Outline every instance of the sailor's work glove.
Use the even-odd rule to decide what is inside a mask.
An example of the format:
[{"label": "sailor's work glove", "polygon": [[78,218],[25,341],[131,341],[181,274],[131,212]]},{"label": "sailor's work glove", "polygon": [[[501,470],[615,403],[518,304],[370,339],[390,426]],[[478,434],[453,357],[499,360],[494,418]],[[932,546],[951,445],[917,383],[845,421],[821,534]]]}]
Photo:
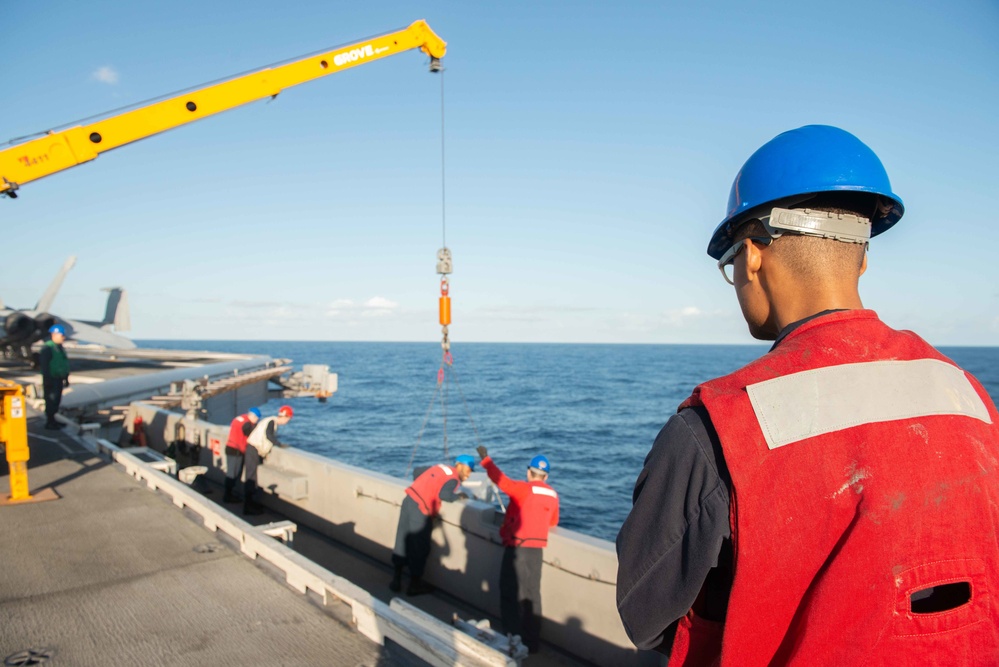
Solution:
[{"label": "sailor's work glove", "polygon": [[487,447],[479,445],[476,450],[481,459],[484,459],[488,457],[488,452]]}]

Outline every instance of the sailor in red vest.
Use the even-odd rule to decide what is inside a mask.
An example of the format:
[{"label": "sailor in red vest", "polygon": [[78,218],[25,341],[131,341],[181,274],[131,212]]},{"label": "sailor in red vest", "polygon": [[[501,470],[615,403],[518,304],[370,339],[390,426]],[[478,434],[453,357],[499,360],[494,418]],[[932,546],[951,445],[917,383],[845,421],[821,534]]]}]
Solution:
[{"label": "sailor in red vest", "polygon": [[226,459],[226,473],[223,503],[235,503],[243,500],[234,494],[234,487],[242,475],[247,439],[261,416],[260,410],[254,406],[245,414],[238,416],[232,420],[225,449]]},{"label": "sailor in red vest", "polygon": [[999,412],[980,383],[912,332],[891,329],[861,303],[857,282],[866,269],[868,239],[894,226],[904,211],[877,156],[855,136],[832,126],[807,126],[777,136],[749,158],[733,183],[727,216],[713,234],[708,250],[735,289],[743,315],[754,338],[776,341],[768,354],[731,374],[699,385],[659,433],[636,484],[633,508],[618,536],[617,605],[628,634],[639,648],[671,653],[669,664],[753,667],[764,665],[999,665]]},{"label": "sailor in red vest", "polygon": [[478,446],[477,451],[490,478],[510,499],[499,534],[505,548],[501,564],[500,583],[501,619],[506,632],[520,636],[531,653],[537,653],[540,647],[540,634],[542,614],[541,581],[542,551],[547,544],[549,529],[559,523],[559,502],[557,493],[547,483],[550,467],[548,459],[542,455],[535,456],[530,462],[527,471],[527,481],[515,481],[506,476],[493,462],[484,446]]},{"label": "sailor in red vest", "polygon": [[413,596],[431,592],[434,588],[422,579],[430,551],[433,520],[439,513],[442,502],[452,502],[469,498],[466,493],[458,491],[461,482],[465,481],[474,469],[474,458],[469,455],[458,455],[453,466],[441,464],[430,467],[419,475],[407,489],[402,503],[392,558],[395,573],[388,587],[395,592],[401,591],[403,568],[409,568],[410,584],[407,589],[407,595]]}]

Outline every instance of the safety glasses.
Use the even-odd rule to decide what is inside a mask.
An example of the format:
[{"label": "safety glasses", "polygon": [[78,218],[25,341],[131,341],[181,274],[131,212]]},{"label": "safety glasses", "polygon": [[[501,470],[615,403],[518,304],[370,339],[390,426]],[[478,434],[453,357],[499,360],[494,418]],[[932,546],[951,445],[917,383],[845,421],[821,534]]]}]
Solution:
[{"label": "safety glasses", "polygon": [[[734,271],[733,267],[735,259],[739,253],[746,246],[742,239],[727,250],[718,261],[718,267],[724,278],[728,284],[734,285]],[[746,238],[753,242],[768,246],[773,242],[774,238],[767,236],[751,236]]]}]

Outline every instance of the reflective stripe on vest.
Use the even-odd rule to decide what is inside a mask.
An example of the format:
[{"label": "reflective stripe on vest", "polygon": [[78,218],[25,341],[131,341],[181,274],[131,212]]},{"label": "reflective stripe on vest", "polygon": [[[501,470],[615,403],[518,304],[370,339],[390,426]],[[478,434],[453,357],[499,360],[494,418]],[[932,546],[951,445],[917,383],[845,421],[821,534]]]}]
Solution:
[{"label": "reflective stripe on vest", "polygon": [[961,369],[937,359],[919,359],[907,361],[879,361],[832,366],[795,373],[747,386],[748,395],[769,448],[774,449],[808,438],[859,425],[934,415],[961,415],[991,423],[987,408]]},{"label": "reflective stripe on vest", "polygon": [[428,516],[434,516],[438,514],[441,506],[441,501],[439,495],[442,488],[450,479],[458,479],[456,472],[451,468],[442,464],[438,464],[423,472],[406,490],[406,494],[414,500],[422,513]]},{"label": "reflective stripe on vest", "polygon": [[231,423],[226,446],[234,448],[241,452],[245,453],[247,441],[247,437],[243,432],[242,427],[249,420],[246,414],[235,417]]},{"label": "reflective stripe on vest", "polygon": [[[717,431],[732,481],[730,513],[735,570],[721,641],[721,666],[798,665],[999,664],[999,510],[999,414],[982,386],[913,333],[891,330],[870,311],[855,310],[822,315],[795,328],[772,352],[734,373],[700,385],[682,407],[704,405]],[[693,645],[695,634],[681,622],[676,645]],[[936,597],[938,586],[954,595]],[[933,599],[938,606],[926,606],[920,599]]]}]

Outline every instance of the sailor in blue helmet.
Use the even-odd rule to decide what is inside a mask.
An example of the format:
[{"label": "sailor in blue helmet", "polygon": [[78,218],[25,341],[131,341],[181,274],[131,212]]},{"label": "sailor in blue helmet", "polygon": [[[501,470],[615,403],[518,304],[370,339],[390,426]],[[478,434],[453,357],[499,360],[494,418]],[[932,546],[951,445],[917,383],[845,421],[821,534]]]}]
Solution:
[{"label": "sailor in blue helmet", "polygon": [[616,538],[619,559],[617,603],[626,631],[638,647],[670,654],[669,665],[999,665],[999,490],[999,413],[980,383],[912,332],[892,330],[860,302],[859,279],[866,269],[868,240],[897,224],[904,210],[877,155],[854,135],[830,126],[806,126],[777,136],[752,155],[735,178],[726,215],[712,235],[707,250],[733,288],[752,336],[775,342],[767,355],[731,374],[699,385],[659,432],[635,486],[632,510]]},{"label": "sailor in blue helmet", "polygon": [[65,328],[59,324],[55,324],[48,329],[49,337],[42,345],[39,356],[39,366],[42,377],[43,393],[45,401],[46,429],[55,430],[61,429],[61,426],[55,418],[60,406],[64,386],[68,386],[70,369],[69,360],[62,344],[65,340]]},{"label": "sailor in blue helmet", "polygon": [[434,519],[439,513],[442,502],[452,502],[467,499],[468,495],[458,490],[461,482],[465,481],[474,470],[474,458],[469,455],[460,455],[455,457],[453,466],[439,464],[428,468],[417,476],[413,483],[406,489],[400,511],[395,544],[392,556],[394,574],[389,586],[393,592],[401,591],[403,568],[409,568],[410,582],[406,592],[410,596],[430,593],[434,587],[424,580],[423,575],[430,551]]},{"label": "sailor in blue helmet", "polygon": [[223,503],[235,503],[244,500],[235,494],[234,490],[243,473],[248,438],[263,415],[259,409],[253,406],[244,414],[239,415],[232,420],[225,448],[226,460],[226,474],[223,499]]},{"label": "sailor in blue helmet", "polygon": [[543,550],[547,545],[550,529],[556,526],[559,520],[559,500],[557,492],[547,483],[551,468],[549,460],[543,455],[535,455],[528,464],[526,481],[513,480],[506,476],[491,458],[486,447],[480,445],[477,450],[489,477],[510,500],[499,533],[504,547],[499,584],[501,620],[505,632],[520,636],[531,654],[540,651],[540,637],[542,617],[541,579],[543,562]]}]

